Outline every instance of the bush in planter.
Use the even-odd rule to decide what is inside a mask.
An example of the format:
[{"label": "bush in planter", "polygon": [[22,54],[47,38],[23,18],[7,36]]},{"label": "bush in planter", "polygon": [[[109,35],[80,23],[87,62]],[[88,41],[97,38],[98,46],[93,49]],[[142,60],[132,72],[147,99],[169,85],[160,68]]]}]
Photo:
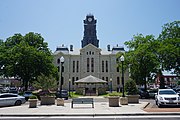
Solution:
[{"label": "bush in planter", "polygon": [[114,96],[119,97],[121,95],[117,92],[111,92],[113,93],[109,93],[109,96]]},{"label": "bush in planter", "polygon": [[38,99],[36,95],[33,95],[28,98],[30,99]]},{"label": "bush in planter", "polygon": [[37,99],[38,101],[37,96],[33,95],[31,96],[30,96],[28,100],[29,102],[29,108],[36,108],[37,106]]},{"label": "bush in planter", "polygon": [[136,84],[134,80],[131,79],[127,81],[125,85],[125,90],[127,93],[128,103],[139,103],[139,99],[138,90],[136,86]]},{"label": "bush in planter", "polygon": [[41,89],[41,91],[39,93],[40,96],[52,96],[55,95],[51,92],[51,88],[52,89],[56,90],[57,88],[57,81],[51,76],[53,75],[47,76],[44,75],[44,74],[40,74],[42,75],[38,76],[37,80],[33,82],[33,87],[38,88],[36,89]]},{"label": "bush in planter", "polygon": [[136,86],[136,84],[134,80],[131,79],[127,81],[125,85],[125,91],[126,91],[128,95],[137,95],[138,94],[138,90]]},{"label": "bush in planter", "polygon": [[113,93],[109,93],[109,98],[108,96],[109,102],[109,107],[119,107],[119,95],[120,97],[119,93],[115,92],[111,92]]},{"label": "bush in planter", "polygon": [[55,104],[55,94],[52,92],[51,91],[52,89],[56,90],[57,88],[57,81],[51,76],[53,75],[47,76],[46,76],[43,74],[42,73],[40,77],[39,75],[36,81],[34,81],[33,85],[36,89],[37,88],[42,90],[38,93],[40,97],[41,101],[41,105],[48,105]]}]

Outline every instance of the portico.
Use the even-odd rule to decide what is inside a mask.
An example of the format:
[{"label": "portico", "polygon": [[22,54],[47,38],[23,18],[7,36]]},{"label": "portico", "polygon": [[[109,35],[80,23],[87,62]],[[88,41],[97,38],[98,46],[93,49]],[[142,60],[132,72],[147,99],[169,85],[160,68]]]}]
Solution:
[{"label": "portico", "polygon": [[91,75],[90,75],[86,77],[78,80],[74,82],[77,84],[76,92],[80,94],[87,95],[91,95],[89,96],[94,95],[98,95],[106,93],[106,90],[105,83],[107,83],[107,82],[103,80],[98,78]]}]

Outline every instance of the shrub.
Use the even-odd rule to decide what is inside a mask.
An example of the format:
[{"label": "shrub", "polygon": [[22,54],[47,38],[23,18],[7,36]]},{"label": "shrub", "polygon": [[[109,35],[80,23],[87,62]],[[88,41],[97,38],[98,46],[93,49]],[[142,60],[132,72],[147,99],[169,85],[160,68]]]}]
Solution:
[{"label": "shrub", "polygon": [[108,96],[119,96],[121,95],[117,92],[113,92],[108,94],[110,95]]},{"label": "shrub", "polygon": [[41,89],[41,91],[39,93],[40,96],[54,96],[50,90],[52,89],[56,89],[57,87],[57,82],[53,76],[51,75],[47,76],[43,74],[39,75],[41,76],[38,76],[37,80],[33,82],[33,87],[38,88],[36,89]]},{"label": "shrub", "polygon": [[138,94],[138,90],[136,86],[136,84],[134,80],[131,79],[127,81],[125,85],[125,91],[126,91],[128,95],[137,95]]},{"label": "shrub", "polygon": [[30,99],[37,99],[37,96],[35,95],[33,95],[28,98]]}]

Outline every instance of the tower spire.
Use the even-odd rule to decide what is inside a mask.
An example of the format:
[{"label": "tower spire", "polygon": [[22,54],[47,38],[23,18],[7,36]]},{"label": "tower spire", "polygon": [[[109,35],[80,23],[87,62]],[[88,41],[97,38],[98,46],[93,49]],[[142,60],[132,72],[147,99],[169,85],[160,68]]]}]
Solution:
[{"label": "tower spire", "polygon": [[97,38],[96,31],[97,33],[96,28],[96,23],[97,21],[92,14],[88,14],[86,17],[86,19],[84,21],[84,34],[82,42],[81,40],[82,44],[82,48],[91,43],[92,44],[98,48],[99,46],[99,40]]}]

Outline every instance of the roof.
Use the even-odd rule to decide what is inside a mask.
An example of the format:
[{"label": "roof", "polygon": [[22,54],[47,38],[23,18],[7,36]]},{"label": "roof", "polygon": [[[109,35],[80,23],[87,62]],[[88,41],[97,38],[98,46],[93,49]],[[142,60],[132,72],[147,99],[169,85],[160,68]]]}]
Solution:
[{"label": "roof", "polygon": [[91,75],[88,76],[79,80],[75,81],[75,83],[105,83],[107,82],[103,80],[95,77]]}]

